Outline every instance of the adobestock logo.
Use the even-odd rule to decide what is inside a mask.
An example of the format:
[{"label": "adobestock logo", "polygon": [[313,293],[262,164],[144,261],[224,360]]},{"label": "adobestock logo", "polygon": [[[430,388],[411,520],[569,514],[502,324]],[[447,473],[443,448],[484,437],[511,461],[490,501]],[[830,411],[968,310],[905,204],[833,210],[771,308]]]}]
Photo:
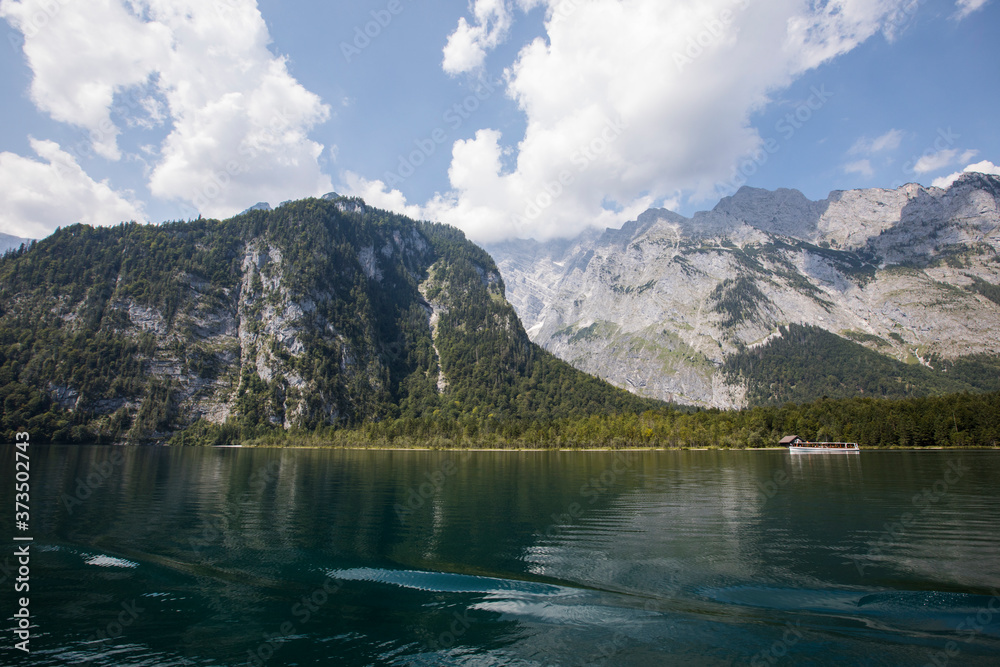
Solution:
[{"label": "adobestock logo", "polygon": [[[772,136],[762,140],[759,147],[742,158],[738,163],[730,180],[715,185],[717,193],[720,197],[730,196],[735,193],[762,167],[768,163],[770,157],[780,152],[784,144]],[[834,97],[834,93],[828,90],[825,85],[811,87],[809,97],[797,105],[794,110],[786,114],[775,123],[774,129],[786,144]]]},{"label": "adobestock logo", "polygon": [[454,103],[444,111],[441,118],[447,127],[437,127],[427,136],[413,140],[414,149],[408,153],[399,155],[396,171],[384,173],[383,182],[390,188],[396,188],[401,185],[409,178],[433,156],[437,153],[439,148],[448,142],[452,134],[458,131],[482,106],[488,100],[492,97],[496,89],[489,81],[483,81],[474,91],[459,102]]}]

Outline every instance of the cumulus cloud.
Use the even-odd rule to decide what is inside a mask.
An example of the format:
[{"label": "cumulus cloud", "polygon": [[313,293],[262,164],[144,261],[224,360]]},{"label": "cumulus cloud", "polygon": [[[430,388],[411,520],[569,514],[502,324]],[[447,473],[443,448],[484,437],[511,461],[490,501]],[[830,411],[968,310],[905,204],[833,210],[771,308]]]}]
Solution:
[{"label": "cumulus cloud", "polygon": [[923,156],[918,160],[914,166],[914,171],[918,174],[924,174],[934,172],[949,166],[955,162],[958,154],[958,149],[945,149],[935,153]]},{"label": "cumulus cloud", "polygon": [[346,171],[343,176],[343,183],[339,189],[347,195],[361,197],[369,205],[374,207],[392,211],[417,219],[428,218],[422,206],[408,204],[402,193],[397,190],[388,190],[382,181],[370,181],[350,171]]},{"label": "cumulus cloud", "polygon": [[0,190],[0,231],[22,237],[33,238],[45,237],[57,227],[79,222],[96,226],[117,224],[124,221],[145,221],[145,215],[140,204],[131,201],[124,195],[113,190],[107,181],[96,182],[88,176],[73,157],[54,142],[31,139],[32,148],[40,159],[27,158],[8,152],[0,153],[0,182],[5,184]]},{"label": "cumulus cloud", "polygon": [[45,0],[7,0],[0,5],[0,15],[24,35],[24,54],[34,75],[30,90],[32,102],[55,120],[77,126],[90,132],[94,148],[102,156],[115,161],[122,156],[116,142],[121,130],[111,120],[111,110],[116,92],[144,83],[149,77],[156,62],[166,58],[169,52],[170,32],[163,24],[144,22],[117,0],[90,0],[86,3],[49,2]]},{"label": "cumulus cloud", "polygon": [[254,0],[231,0],[207,3],[196,0],[91,0],[83,4],[47,0],[5,0],[0,6],[0,14],[25,34],[24,54],[33,73],[31,92],[34,103],[57,120],[75,125],[89,132],[96,152],[110,160],[122,157],[117,141],[122,130],[114,121],[116,96],[138,92],[139,101],[128,110],[127,126],[149,127],[167,123],[172,128],[149,175],[149,188],[156,197],[188,203],[192,212],[221,217],[240,211],[248,201],[275,200],[318,194],[331,189],[330,179],[321,172],[318,161],[324,147],[308,139],[308,131],[329,118],[330,108],[291,76],[285,60],[268,51],[269,33]]},{"label": "cumulus cloud", "polygon": [[475,0],[472,9],[475,23],[470,24],[465,17],[460,18],[457,29],[451,34],[443,51],[444,56],[442,66],[445,71],[452,75],[474,71],[482,66],[485,60],[487,51],[496,47],[505,39],[513,20],[511,8],[505,0]]},{"label": "cumulus cloud", "polygon": [[990,1],[988,0],[956,0],[956,12],[953,16],[954,19],[961,20],[982,8]]},{"label": "cumulus cloud", "polygon": [[[459,226],[481,242],[513,236],[544,238],[573,235],[589,225],[616,226],[650,206],[677,201],[678,196],[706,199],[719,193],[718,183],[733,184],[736,166],[762,154],[762,148],[792,139],[775,128],[755,129],[749,120],[801,74],[850,50],[877,33],[890,34],[904,24],[914,0],[830,0],[821,4],[798,0],[692,0],[669,2],[658,0],[548,0],[532,3],[545,6],[545,35],[524,46],[505,72],[507,92],[526,116],[526,131],[522,137],[506,136],[488,128],[454,144],[449,191],[420,206],[421,213]],[[461,22],[446,47],[445,70],[454,73],[479,65],[492,42],[479,36],[492,34],[480,16],[480,6],[496,9],[502,2],[475,3],[475,23]],[[356,186],[411,207],[384,183],[352,176]],[[808,116],[819,112],[830,93],[818,88],[799,110]]]},{"label": "cumulus cloud", "polygon": [[954,173],[948,176],[939,178],[933,181],[932,186],[947,189],[965,173],[980,173],[1000,176],[1000,167],[989,161],[984,160],[978,163],[969,165],[960,172]]}]

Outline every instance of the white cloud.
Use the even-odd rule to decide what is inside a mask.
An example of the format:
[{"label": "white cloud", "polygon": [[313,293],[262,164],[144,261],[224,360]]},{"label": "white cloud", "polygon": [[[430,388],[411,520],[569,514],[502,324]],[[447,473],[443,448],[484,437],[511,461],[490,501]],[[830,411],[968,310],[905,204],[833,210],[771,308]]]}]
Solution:
[{"label": "white cloud", "polygon": [[[420,207],[424,214],[459,226],[477,240],[486,241],[515,235],[542,238],[573,235],[589,225],[617,226],[644,207],[674,200],[680,195],[707,198],[771,138],[780,143],[792,139],[773,128],[755,129],[749,120],[802,73],[852,49],[876,33],[896,30],[913,0],[830,0],[821,4],[800,0],[701,0],[666,2],[659,0],[546,0],[545,36],[523,47],[506,71],[507,92],[527,117],[524,137],[502,137],[494,130],[482,130],[472,139],[454,143],[450,190]],[[455,32],[455,44],[471,44],[446,55],[446,70],[458,72],[481,60],[474,46],[485,52],[490,46],[471,30],[485,25],[478,19]],[[805,114],[818,114],[828,94],[823,91],[809,99]],[[406,206],[406,201],[378,181],[364,181],[367,192],[377,188]]]},{"label": "white cloud", "polygon": [[791,48],[803,68],[792,73],[797,73],[814,68],[834,57],[847,53],[879,31],[891,41],[917,9],[920,0],[829,0],[825,2],[792,3],[792,15],[789,19],[786,46]]},{"label": "white cloud", "polygon": [[506,37],[513,20],[511,9],[505,0],[475,0],[472,10],[475,22],[471,25],[464,17],[460,18],[457,29],[451,34],[443,51],[444,56],[442,66],[446,72],[453,75],[473,71],[482,67],[486,57],[486,51],[499,45]]},{"label": "white cloud", "polygon": [[869,177],[873,176],[874,172],[870,160],[866,159],[865,159],[847,164],[844,168],[845,173],[857,173]]},{"label": "white cloud", "polygon": [[866,137],[860,138],[849,151],[850,154],[857,154],[870,155],[886,151],[891,151],[898,148],[904,135],[902,131],[896,129],[892,129],[884,134],[874,139],[870,139]]},{"label": "white cloud", "polygon": [[1000,176],[1000,167],[989,161],[984,160],[978,163],[969,165],[963,169],[963,171],[954,173],[948,176],[939,178],[933,181],[932,186],[947,189],[965,173],[970,173],[975,172]]},{"label": "white cloud", "polygon": [[459,20],[458,28],[450,35],[444,50],[443,69],[450,74],[456,74],[473,70],[482,66],[486,56],[486,52],[479,40],[483,29],[470,26],[464,17]]},{"label": "white cloud", "polygon": [[923,156],[918,160],[914,166],[914,171],[918,174],[925,174],[940,170],[954,163],[958,154],[958,149],[945,149],[935,153]]},{"label": "white cloud", "polygon": [[5,0],[0,6],[0,15],[24,34],[24,54],[34,75],[31,87],[31,99],[39,109],[50,114],[55,120],[80,127],[90,132],[94,148],[102,156],[115,160],[121,158],[117,140],[120,131],[111,120],[111,109],[116,92],[144,83],[150,75],[153,63],[166,57],[169,51],[170,33],[162,24],[145,23],[116,0],[89,0],[85,3],[72,3],[41,0]]},{"label": "white cloud", "polygon": [[956,20],[962,20],[985,6],[990,0],[957,0],[956,3],[957,10],[953,18]]},{"label": "white cloud", "polygon": [[966,163],[970,162],[973,158],[979,154],[978,150],[971,149],[966,151],[965,151],[959,159],[959,163]]},{"label": "white cloud", "polygon": [[41,160],[27,158],[8,152],[0,153],[0,181],[4,184],[0,191],[0,231],[22,237],[33,238],[44,238],[57,227],[79,222],[94,225],[110,225],[131,220],[144,221],[143,208],[112,189],[106,181],[96,182],[87,175],[72,155],[62,150],[56,142],[31,139],[31,146]]},{"label": "white cloud", "polygon": [[407,204],[404,196],[397,190],[388,191],[381,181],[370,181],[352,172],[348,171],[343,174],[343,184],[338,191],[342,191],[346,196],[355,196],[363,198],[367,204],[374,207],[397,212],[415,219],[425,219],[423,208],[419,206]]},{"label": "white cloud", "polygon": [[33,102],[56,119],[89,130],[97,153],[112,160],[122,157],[116,141],[122,130],[114,123],[116,95],[130,93],[139,100],[129,108],[128,126],[149,127],[167,123],[172,128],[149,175],[149,188],[156,197],[185,202],[197,212],[219,217],[230,215],[261,199],[279,200],[319,194],[332,188],[329,178],[321,172],[318,161],[324,147],[308,139],[309,130],[328,119],[331,110],[289,73],[286,61],[268,51],[269,33],[254,0],[229,0],[209,3],[192,0],[95,0],[68,4],[51,0],[3,0],[0,13],[25,34],[24,52],[34,75],[31,89]]}]

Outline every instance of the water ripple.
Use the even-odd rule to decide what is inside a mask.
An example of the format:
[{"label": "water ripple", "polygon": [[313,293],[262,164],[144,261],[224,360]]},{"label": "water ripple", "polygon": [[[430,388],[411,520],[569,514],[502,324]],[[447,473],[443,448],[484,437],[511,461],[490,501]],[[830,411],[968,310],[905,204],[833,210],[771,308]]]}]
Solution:
[{"label": "water ripple", "polygon": [[562,597],[580,594],[580,590],[567,587],[535,582],[442,572],[433,572],[409,570],[393,570],[373,568],[332,569],[326,572],[328,577],[345,581],[356,581],[388,584],[427,592],[450,593],[473,593],[489,595],[504,594],[519,594],[535,596],[555,596]]}]

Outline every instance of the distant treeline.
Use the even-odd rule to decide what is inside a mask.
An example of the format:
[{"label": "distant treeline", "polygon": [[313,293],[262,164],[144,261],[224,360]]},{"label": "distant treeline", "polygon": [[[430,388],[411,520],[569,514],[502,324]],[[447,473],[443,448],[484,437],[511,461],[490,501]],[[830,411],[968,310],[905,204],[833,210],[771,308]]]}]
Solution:
[{"label": "distant treeline", "polygon": [[674,448],[697,447],[756,448],[775,446],[782,436],[793,434],[812,441],[857,441],[864,448],[915,447],[1000,447],[1000,392],[984,394],[963,393],[937,397],[896,400],[857,398],[835,400],[825,399],[802,405],[768,406],[739,411],[691,410],[671,408],[635,413],[559,419],[548,421],[463,417],[403,419],[389,420],[351,428],[321,429],[311,432],[260,431],[249,434],[232,425],[217,426],[202,422],[173,438],[171,445],[209,445],[244,444],[283,446],[480,448]]}]

